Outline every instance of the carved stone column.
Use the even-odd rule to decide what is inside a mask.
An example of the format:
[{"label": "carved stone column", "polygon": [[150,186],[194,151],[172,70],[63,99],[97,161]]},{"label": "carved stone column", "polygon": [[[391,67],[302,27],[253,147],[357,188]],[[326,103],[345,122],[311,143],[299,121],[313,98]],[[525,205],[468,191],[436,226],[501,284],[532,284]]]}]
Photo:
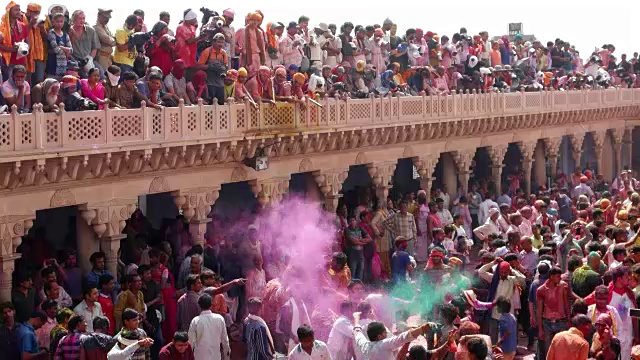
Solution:
[{"label": "carved stone column", "polygon": [[522,166],[524,174],[524,191],[526,195],[529,195],[531,191],[531,177],[533,160],[537,142],[527,142],[525,143],[521,143],[519,144],[522,156]]},{"label": "carved stone column", "polygon": [[625,129],[610,129],[613,141],[613,145],[615,156],[616,165],[615,169],[615,173],[613,174],[613,178],[615,178],[619,175],[623,168],[622,159],[622,146],[624,138],[625,133]]},{"label": "carved stone column", "polygon": [[220,186],[214,187],[208,187],[174,191],[172,194],[175,203],[178,209],[182,209],[182,213],[189,225],[189,231],[191,235],[192,245],[205,245],[205,236],[207,225],[212,219],[208,217],[212,206],[219,197]]},{"label": "carved stone column", "polygon": [[80,212],[82,217],[93,229],[100,241],[100,250],[105,253],[105,263],[107,269],[113,274],[117,274],[118,254],[120,247],[120,241],[127,237],[122,232],[126,225],[127,221],[136,208],[136,199],[114,199],[106,202],[94,204],[84,204],[77,206]]},{"label": "carved stone column", "polygon": [[21,243],[23,237],[33,225],[35,219],[35,215],[9,215],[0,217],[0,238],[1,242],[0,251],[0,302],[11,301],[12,280],[12,276],[15,266],[15,261],[21,257],[21,254],[16,253],[16,249]]},{"label": "carved stone column", "polygon": [[313,172],[314,179],[318,185],[320,190],[324,196],[324,206],[326,211],[335,214],[338,206],[339,200],[342,196],[340,192],[342,189],[342,185],[348,175],[348,168],[337,168]]},{"label": "carved stone column", "polygon": [[252,188],[252,190],[259,203],[262,207],[275,204],[282,200],[284,194],[288,192],[290,179],[290,176],[284,176],[282,177],[277,177],[261,180],[253,180],[249,182]]},{"label": "carved stone column", "polygon": [[[459,178],[464,194],[467,194],[469,181],[472,171],[470,168],[472,163],[475,156],[475,150],[468,150],[466,151],[458,151],[454,153],[453,157],[456,164],[457,169]],[[459,189],[451,189],[450,191],[456,191]]]},{"label": "carved stone column", "polygon": [[606,131],[602,132],[592,132],[592,136],[594,140],[594,147],[596,159],[596,174],[592,174],[595,176],[597,174],[602,174],[603,170],[603,150],[604,146],[603,145],[606,138]]},{"label": "carved stone column", "polygon": [[578,134],[569,135],[569,136],[571,147],[572,157],[574,161],[574,166],[577,167],[581,166],[580,162],[582,151],[582,147],[584,140],[584,134],[580,135]]},{"label": "carved stone column", "polygon": [[627,135],[624,142],[625,143],[627,147],[626,149],[628,153],[627,160],[628,163],[626,164],[629,168],[629,169],[633,170],[633,127],[625,129],[627,130]]},{"label": "carved stone column", "polygon": [[432,184],[435,179],[433,175],[434,170],[439,160],[439,157],[415,157],[411,159],[416,167],[419,175],[420,175],[420,188],[426,192],[427,196],[427,201],[430,201],[431,191]]},{"label": "carved stone column", "polygon": [[396,168],[397,162],[395,161],[388,161],[386,162],[379,162],[367,165],[368,167],[368,172],[376,189],[376,196],[379,201],[385,201],[388,195],[388,191],[392,188],[392,181],[394,173]]},{"label": "carved stone column", "polygon": [[492,169],[492,179],[495,184],[496,190],[496,197],[501,193],[502,177],[502,170],[504,166],[503,162],[508,148],[508,144],[499,144],[497,145],[489,146],[488,150],[492,163],[491,167]]},{"label": "carved stone column", "polygon": [[547,156],[547,158],[549,161],[550,174],[548,175],[552,178],[552,182],[555,178],[557,173],[557,166],[559,155],[560,147],[562,143],[562,137],[558,137],[556,138],[545,138],[544,140]]}]

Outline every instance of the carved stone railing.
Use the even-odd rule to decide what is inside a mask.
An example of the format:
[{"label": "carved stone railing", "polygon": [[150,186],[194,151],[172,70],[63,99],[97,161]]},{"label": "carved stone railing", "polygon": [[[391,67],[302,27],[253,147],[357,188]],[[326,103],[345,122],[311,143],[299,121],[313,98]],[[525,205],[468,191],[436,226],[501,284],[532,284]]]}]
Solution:
[{"label": "carved stone railing", "polygon": [[508,116],[640,105],[640,89],[611,89],[591,91],[551,91],[524,93],[463,94],[450,96],[379,98],[340,100],[332,99],[322,100],[322,107],[312,104],[305,107],[284,103],[274,105],[262,104],[257,108],[244,104],[182,106],[160,110],[145,107],[138,109],[108,109],[97,111],[44,113],[37,104],[33,113],[0,115],[0,163],[6,158],[28,158],[32,155],[47,154],[109,151],[123,147],[136,150],[152,148],[157,145],[185,145],[238,140],[259,136],[322,132],[344,129],[468,120]]}]

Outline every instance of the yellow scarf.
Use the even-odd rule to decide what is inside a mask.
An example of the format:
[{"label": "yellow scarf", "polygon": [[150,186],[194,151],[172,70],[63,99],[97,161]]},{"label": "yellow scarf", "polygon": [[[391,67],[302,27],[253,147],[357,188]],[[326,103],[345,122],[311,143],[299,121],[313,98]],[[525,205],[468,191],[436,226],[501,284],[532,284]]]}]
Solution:
[{"label": "yellow scarf", "polygon": [[[17,5],[13,0],[6,7],[6,13],[4,14],[0,23],[0,31],[4,37],[2,43],[5,46],[11,48],[13,45],[11,33],[10,14],[10,9]],[[11,52],[2,52],[2,56],[4,60],[5,64],[10,64]]]},{"label": "yellow scarf", "polygon": [[[30,51],[27,57],[26,70],[30,73],[35,72],[35,61],[44,61],[44,56],[45,52],[44,45],[38,26],[36,29],[31,28],[29,32]],[[24,16],[23,23],[31,25],[25,14]]]}]

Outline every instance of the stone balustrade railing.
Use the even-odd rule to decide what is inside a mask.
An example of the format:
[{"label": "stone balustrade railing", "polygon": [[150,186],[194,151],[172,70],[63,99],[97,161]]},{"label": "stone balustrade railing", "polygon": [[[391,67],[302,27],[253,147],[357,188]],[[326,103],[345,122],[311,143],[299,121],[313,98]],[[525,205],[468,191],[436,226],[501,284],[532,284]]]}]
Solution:
[{"label": "stone balustrade railing", "polygon": [[465,119],[472,119],[528,114],[626,106],[640,104],[640,89],[609,89],[588,91],[551,91],[524,93],[463,94],[448,96],[379,98],[339,100],[333,99],[322,100],[322,107],[309,103],[307,107],[285,103],[273,104],[261,104],[256,108],[249,104],[241,104],[181,106],[159,110],[146,107],[138,109],[108,109],[97,111],[44,113],[38,104],[33,113],[0,115],[0,158],[52,153],[84,151],[106,151],[122,147],[137,149],[149,148],[159,144],[185,144],[240,140],[244,138],[281,134],[325,132],[343,129],[386,126]]}]

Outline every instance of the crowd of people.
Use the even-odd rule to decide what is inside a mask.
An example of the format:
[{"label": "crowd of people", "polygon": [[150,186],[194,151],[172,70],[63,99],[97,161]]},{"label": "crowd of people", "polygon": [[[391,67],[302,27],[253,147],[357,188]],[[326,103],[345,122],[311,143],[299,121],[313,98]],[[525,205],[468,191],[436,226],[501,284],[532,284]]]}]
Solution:
[{"label": "crowd of people", "polygon": [[170,14],[162,11],[156,21],[145,20],[145,11],[137,10],[112,32],[109,26],[112,9],[98,9],[97,23],[92,27],[85,22],[86,16],[82,9],[69,13],[65,5],[52,5],[46,12],[36,3],[29,3],[25,11],[13,1],[8,4],[0,25],[3,82],[1,92],[6,111],[16,105],[18,112],[30,112],[33,104],[42,104],[43,111],[56,111],[62,103],[66,111],[95,110],[109,107],[126,109],[140,107],[142,103],[154,108],[183,104],[242,102],[251,104],[285,102],[295,103],[301,106],[316,105],[323,97],[352,98],[416,95],[444,95],[469,91],[484,92],[537,91],[551,87],[560,90],[618,87],[636,87],[636,73],[640,73],[637,53],[630,59],[623,53],[618,61],[614,55],[615,47],[608,43],[597,49],[584,60],[571,44],[560,39],[546,43],[536,40],[525,41],[521,34],[490,39],[486,30],[472,36],[463,28],[451,37],[412,27],[402,35],[397,34],[397,25],[387,18],[382,24],[364,25],[319,23],[313,26],[306,15],[287,23],[272,21],[265,24],[265,16],[260,10],[244,15],[244,25],[234,29],[235,12],[231,9],[217,12],[204,8],[199,32],[198,12],[187,8],[174,33],[170,28]]},{"label": "crowd of people", "polygon": [[[334,216],[323,261],[311,264],[293,260],[285,239],[265,235],[263,221],[271,209],[263,208],[228,219],[213,214],[203,244],[193,244],[186,220],[180,215],[157,231],[138,209],[128,220],[118,256],[97,252],[90,255],[91,270],[83,272],[72,245],[53,257],[43,228],[35,229],[23,240],[13,276],[12,301],[1,304],[0,354],[8,359],[131,359],[192,360],[246,358],[251,360],[276,358],[341,360],[360,359],[514,359],[521,336],[539,359],[630,359],[640,356],[640,330],[633,311],[640,293],[640,198],[638,182],[627,168],[609,184],[590,166],[551,180],[549,189],[539,185],[528,195],[520,188],[521,174],[510,174],[500,186],[480,177],[451,195],[440,183],[430,193],[420,190],[384,199],[376,197],[374,188],[361,188],[356,201],[342,200]],[[30,3],[25,13],[12,1],[1,23],[3,69],[10,75],[2,87],[3,101],[24,111],[41,102],[44,111],[55,111],[61,102],[67,111],[106,107],[171,106],[180,103],[247,101],[251,103],[289,101],[303,105],[324,95],[349,97],[454,93],[470,81],[482,91],[505,91],[535,84],[563,88],[583,77],[583,86],[634,86],[637,57],[616,64],[613,45],[604,45],[584,63],[570,45],[560,39],[543,47],[540,42],[523,42],[520,36],[490,40],[486,31],[470,37],[464,29],[450,38],[409,28],[404,37],[396,37],[396,25],[387,19],[382,26],[325,25],[309,28],[309,17],[287,24],[271,21],[264,30],[262,12],[247,14],[244,29],[233,29],[234,12],[230,8],[220,14],[203,8],[202,30],[197,36],[198,14],[189,9],[173,34],[167,12],[147,31],[142,10],[137,10],[113,36],[108,26],[112,10],[99,9],[96,27],[87,26],[82,10],[68,15],[66,7],[54,4],[40,23],[41,6]],[[620,83],[620,69],[634,81]],[[106,269],[117,260],[116,274]],[[603,71],[611,76],[602,84]]]}]

